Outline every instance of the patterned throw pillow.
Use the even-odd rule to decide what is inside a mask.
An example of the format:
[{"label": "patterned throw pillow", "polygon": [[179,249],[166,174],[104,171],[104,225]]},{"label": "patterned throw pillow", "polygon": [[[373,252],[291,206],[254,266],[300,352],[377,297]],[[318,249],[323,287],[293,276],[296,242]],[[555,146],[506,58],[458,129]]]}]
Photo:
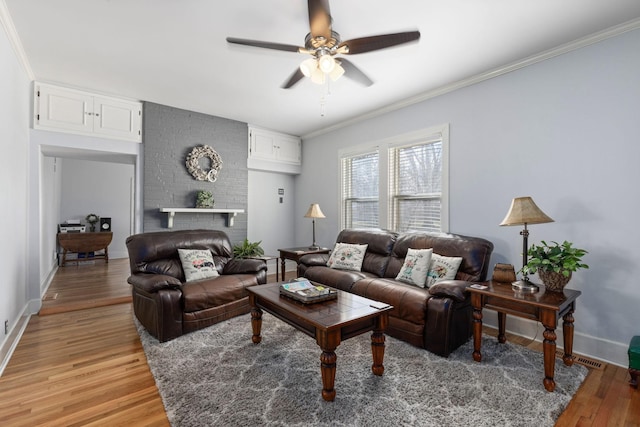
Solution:
[{"label": "patterned throw pillow", "polygon": [[360,271],[368,245],[366,244],[360,245],[356,244],[336,243],[334,248],[327,263],[328,267],[335,269],[351,270]]},{"label": "patterned throw pillow", "polygon": [[447,257],[434,253],[433,252],[431,259],[430,267],[427,279],[427,289],[439,281],[446,280],[455,279],[457,272],[462,261],[462,257]]},{"label": "patterned throw pillow", "polygon": [[220,275],[217,270],[210,250],[184,249],[178,249],[178,251],[185,277],[187,282],[206,278],[216,277]]},{"label": "patterned throw pillow", "polygon": [[426,284],[426,280],[430,265],[433,249],[415,249],[409,248],[402,267],[395,280],[397,280],[424,288]]}]

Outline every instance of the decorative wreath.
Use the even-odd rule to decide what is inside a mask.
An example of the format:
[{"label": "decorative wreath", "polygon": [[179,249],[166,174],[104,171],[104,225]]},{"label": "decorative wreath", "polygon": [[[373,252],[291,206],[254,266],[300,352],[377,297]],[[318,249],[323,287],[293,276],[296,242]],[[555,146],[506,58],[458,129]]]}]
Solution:
[{"label": "decorative wreath", "polygon": [[[186,159],[186,166],[188,170],[196,180],[201,181],[207,180],[211,182],[215,182],[220,169],[223,162],[220,156],[212,147],[206,145],[194,147]],[[211,165],[210,171],[206,171],[201,168],[200,159],[205,158],[209,158]]]}]

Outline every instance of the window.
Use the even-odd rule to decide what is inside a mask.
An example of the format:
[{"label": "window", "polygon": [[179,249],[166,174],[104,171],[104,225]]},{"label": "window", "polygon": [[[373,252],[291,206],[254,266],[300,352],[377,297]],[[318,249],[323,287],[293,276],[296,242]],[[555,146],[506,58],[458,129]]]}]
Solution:
[{"label": "window", "polygon": [[341,158],[342,192],[342,214],[343,228],[374,228],[379,226],[379,159],[378,150],[352,155],[346,155]]},{"label": "window", "polygon": [[379,141],[354,149],[341,150],[339,155],[341,164],[341,228],[385,228],[400,232],[411,231],[448,231],[448,124],[436,127],[401,135],[383,141]]},{"label": "window", "polygon": [[441,208],[443,167],[442,156],[443,158],[442,139],[439,135],[435,135],[431,140],[389,148],[389,208],[390,228],[396,231],[403,232],[411,230],[420,231],[441,231]]}]

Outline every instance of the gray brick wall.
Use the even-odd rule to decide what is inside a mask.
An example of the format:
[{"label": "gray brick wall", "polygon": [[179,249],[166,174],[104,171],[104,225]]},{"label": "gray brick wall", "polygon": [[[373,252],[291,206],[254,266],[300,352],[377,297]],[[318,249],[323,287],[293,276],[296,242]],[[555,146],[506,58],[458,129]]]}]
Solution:
[{"label": "gray brick wall", "polygon": [[[203,214],[179,213],[175,216],[173,230],[190,229],[218,229],[226,232],[233,244],[240,242],[247,236],[247,205],[248,195],[247,142],[248,128],[246,123],[179,109],[152,103],[144,102],[143,144],[144,162],[144,213],[143,228],[145,232],[154,231],[167,231],[167,214],[158,212],[160,207],[195,207],[196,191],[207,190],[212,192],[216,208],[244,209],[245,213],[236,215],[234,226],[229,229],[226,225],[226,218],[219,214]],[[217,179],[214,183],[195,180],[185,166],[186,158],[193,148],[200,145],[209,145],[221,156],[223,163]],[[203,167],[208,168],[208,160],[203,159]]]}]

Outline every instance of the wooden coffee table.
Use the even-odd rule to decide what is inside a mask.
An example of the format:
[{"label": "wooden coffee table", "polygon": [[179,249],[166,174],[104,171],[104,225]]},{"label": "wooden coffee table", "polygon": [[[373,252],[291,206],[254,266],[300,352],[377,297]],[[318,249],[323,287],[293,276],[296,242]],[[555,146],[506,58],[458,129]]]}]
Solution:
[{"label": "wooden coffee table", "polygon": [[315,339],[321,350],[320,365],[323,385],[322,396],[325,401],[334,401],[336,393],[334,386],[337,358],[335,350],[342,341],[372,330],[371,345],[373,359],[372,370],[375,375],[381,376],[385,370],[383,364],[385,344],[384,330],[388,321],[388,313],[394,307],[339,290],[337,299],[311,304],[304,304],[279,294],[279,287],[281,283],[254,286],[247,288],[251,305],[252,341],[256,344],[261,342],[261,331],[263,310],[271,314]]}]

